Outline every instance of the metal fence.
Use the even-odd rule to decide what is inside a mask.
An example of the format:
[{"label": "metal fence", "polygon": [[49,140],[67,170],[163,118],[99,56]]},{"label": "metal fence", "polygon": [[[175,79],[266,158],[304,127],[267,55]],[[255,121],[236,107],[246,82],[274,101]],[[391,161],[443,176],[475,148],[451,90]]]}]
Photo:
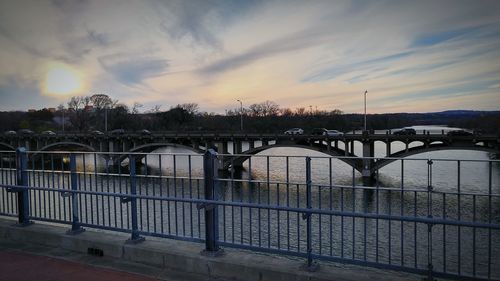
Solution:
[{"label": "metal fence", "polygon": [[[395,159],[392,169],[398,171],[396,179],[389,183],[384,178],[384,169],[375,171],[373,185],[365,186],[354,168],[339,165],[338,157],[255,155],[247,159],[243,172],[233,169],[223,172],[218,169],[220,158],[227,157],[235,160],[238,155],[218,155],[211,150],[204,154],[133,153],[129,154],[82,152],[28,152],[21,148],[15,152],[0,152],[0,215],[18,217],[19,224],[28,225],[31,220],[70,224],[69,234],[78,234],[86,227],[131,233],[130,243],[142,242],[144,236],[164,237],[205,243],[205,254],[218,255],[221,246],[240,248],[306,258],[305,269],[314,271],[318,260],[324,260],[403,271],[427,275],[429,281],[434,277],[482,280],[500,280],[500,186],[497,182],[500,160]],[[471,165],[478,165],[485,175],[480,182],[465,182],[470,177]],[[375,163],[381,159],[369,158]]]}]

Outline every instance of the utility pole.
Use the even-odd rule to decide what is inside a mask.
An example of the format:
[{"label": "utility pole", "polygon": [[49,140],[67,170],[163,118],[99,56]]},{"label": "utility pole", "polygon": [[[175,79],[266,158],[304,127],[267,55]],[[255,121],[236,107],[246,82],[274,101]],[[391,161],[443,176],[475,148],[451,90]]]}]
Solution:
[{"label": "utility pole", "polygon": [[64,134],[65,131],[65,121],[64,108],[60,111],[62,111],[62,130]]},{"label": "utility pole", "polygon": [[367,90],[365,90],[364,95],[364,131],[368,130],[367,129],[367,117],[366,113],[367,115],[366,110],[366,100]]},{"label": "utility pole", "polygon": [[243,115],[242,101],[238,99],[237,101],[240,103],[240,130],[243,131],[243,117],[242,113]]}]

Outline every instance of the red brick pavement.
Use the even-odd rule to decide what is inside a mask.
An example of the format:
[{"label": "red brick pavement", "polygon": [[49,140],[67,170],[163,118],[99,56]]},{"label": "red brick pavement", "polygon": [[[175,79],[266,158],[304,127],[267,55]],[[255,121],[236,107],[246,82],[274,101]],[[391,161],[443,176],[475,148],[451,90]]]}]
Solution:
[{"label": "red brick pavement", "polygon": [[115,280],[126,281],[148,281],[159,280],[152,278],[130,273],[96,267],[89,265],[44,256],[40,256],[12,250],[0,250],[0,281],[67,281],[111,281]]}]

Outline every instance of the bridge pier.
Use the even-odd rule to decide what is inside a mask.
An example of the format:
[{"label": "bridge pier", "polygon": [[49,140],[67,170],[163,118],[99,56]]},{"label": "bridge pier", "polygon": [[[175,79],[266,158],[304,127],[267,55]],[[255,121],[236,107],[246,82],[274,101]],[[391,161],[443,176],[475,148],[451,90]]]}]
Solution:
[{"label": "bridge pier", "polygon": [[243,150],[242,147],[242,141],[234,141],[233,139],[233,154],[241,154]]},{"label": "bridge pier", "polygon": [[109,140],[108,145],[108,152],[114,152],[115,150],[114,142],[113,140]]},{"label": "bridge pier", "polygon": [[370,157],[374,157],[374,141],[373,141],[366,140],[362,142],[362,149],[363,155],[362,166],[363,164],[362,171],[362,176],[363,184],[366,185],[372,185],[374,178],[372,172],[372,168],[374,164],[374,160],[372,159],[366,159],[365,157],[369,158]]}]

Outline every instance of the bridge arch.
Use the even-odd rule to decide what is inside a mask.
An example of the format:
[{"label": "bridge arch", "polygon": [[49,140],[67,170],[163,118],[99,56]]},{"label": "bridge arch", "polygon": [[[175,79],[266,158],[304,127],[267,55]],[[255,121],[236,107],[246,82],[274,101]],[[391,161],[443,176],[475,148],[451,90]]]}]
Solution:
[{"label": "bridge arch", "polygon": [[36,150],[38,151],[31,156],[35,159],[40,156],[41,152],[46,151],[52,151],[57,149],[58,148],[66,148],[67,151],[78,151],[95,152],[94,148],[88,145],[76,142],[57,142],[45,146],[40,149]]},{"label": "bridge arch", "polygon": [[499,151],[495,149],[488,147],[476,145],[474,146],[457,146],[440,143],[441,144],[432,144],[425,146],[412,147],[407,150],[399,151],[388,156],[389,159],[385,159],[383,158],[379,160],[373,165],[372,172],[373,174],[377,170],[395,161],[398,161],[398,159],[391,159],[394,158],[405,158],[414,155],[429,152],[435,151],[452,150],[460,150],[481,151],[495,153]]},{"label": "bridge arch", "polygon": [[0,150],[8,150],[8,151],[12,150],[13,151],[17,149],[13,146],[5,143],[0,142]]},{"label": "bridge arch", "polygon": [[81,149],[78,151],[84,151],[95,152],[95,149],[91,146],[84,144],[76,142],[57,142],[45,146],[40,149],[37,150],[40,151],[51,151],[55,148],[65,147],[70,149],[68,150]]},{"label": "bridge arch", "polygon": [[148,154],[152,152],[157,149],[164,147],[171,147],[180,148],[192,151],[196,153],[203,154],[205,151],[202,149],[184,145],[176,143],[150,143],[138,146],[133,148],[126,152],[123,152],[123,155],[116,159],[115,164],[119,164],[129,157],[129,153],[142,153],[135,156],[136,161],[140,161]]},{"label": "bridge arch", "polygon": [[[245,151],[240,155],[234,156],[230,156],[224,159],[224,169],[229,169],[232,164],[236,167],[241,167],[245,161],[253,155],[272,148],[284,147],[288,147],[299,148],[316,151],[332,156],[336,157],[341,156],[346,156],[346,154],[344,150],[332,146],[328,149],[328,145],[316,143],[312,145],[294,144],[289,143],[283,144],[278,143],[278,144],[267,145],[258,147]],[[357,170],[361,172],[362,168],[362,161],[359,159],[350,158],[346,158],[340,157],[338,159],[353,167]],[[347,156],[349,157],[356,157],[356,155],[352,153],[348,153]]]}]

